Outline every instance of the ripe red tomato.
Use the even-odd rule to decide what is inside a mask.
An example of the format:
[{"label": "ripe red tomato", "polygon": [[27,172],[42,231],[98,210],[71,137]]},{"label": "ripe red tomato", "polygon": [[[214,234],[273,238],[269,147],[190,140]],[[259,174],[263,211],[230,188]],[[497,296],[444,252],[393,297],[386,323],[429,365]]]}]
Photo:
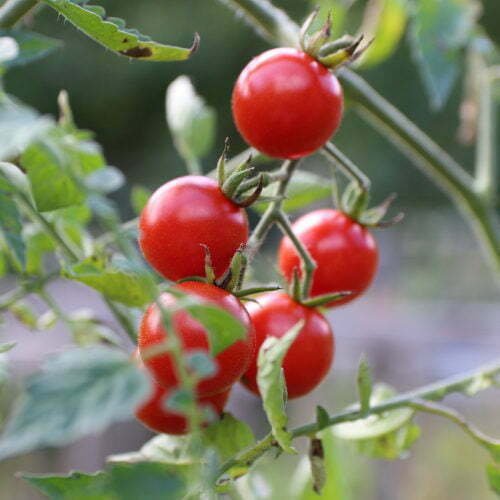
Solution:
[{"label": "ripe red tomato", "polygon": [[341,120],[343,107],[343,96],[341,87],[337,79],[328,69],[306,53],[292,48],[279,48],[267,51],[254,58],[242,71],[233,90],[232,101],[233,117],[239,132],[250,145],[272,157],[295,159],[308,155],[323,146],[338,128]]},{"label": "ripe red tomato", "polygon": [[[311,296],[315,296],[343,291],[351,291],[352,295],[338,301],[332,302],[328,306],[336,306],[351,301],[367,289],[375,276],[378,265],[378,248],[375,240],[369,231],[347,215],[339,211],[331,209],[321,209],[309,213],[299,218],[293,225],[294,232],[310,253],[317,265],[313,278],[311,290]],[[291,281],[295,269],[300,270],[300,259],[290,239],[286,236],[281,243],[278,256],[280,269],[287,280]]]},{"label": "ripe red tomato", "polygon": [[[164,433],[178,435],[188,433],[188,422],[185,416],[169,410],[165,408],[168,397],[169,390],[162,387],[152,379],[152,392],[148,400],[142,404],[137,408],[135,413],[137,418],[148,428],[159,433]],[[198,402],[200,409],[207,407],[214,411],[216,415],[221,416],[230,393],[230,389],[223,392],[206,397],[199,398]],[[209,424],[204,421],[204,425]]]},{"label": "ripe red tomato", "polygon": [[258,351],[265,339],[269,336],[280,337],[287,333],[300,319],[305,321],[304,326],[289,349],[283,361],[283,367],[289,399],[302,396],[313,390],[328,373],[334,356],[335,345],[333,333],[325,317],[315,309],[306,307],[296,302],[289,296],[282,292],[272,292],[263,294],[257,298],[258,303],[248,303],[247,308],[256,332],[256,353],[249,368],[242,378],[242,382],[252,391],[258,395],[258,388],[256,380]]},{"label": "ripe red tomato", "polygon": [[140,229],[139,242],[146,260],[160,273],[166,278],[174,281],[191,276],[205,276],[204,260],[205,254],[203,245],[207,246],[210,251],[213,266],[217,276],[221,276],[227,268],[235,251],[248,240],[248,221],[246,212],[223,194],[216,181],[202,176],[184,176],[168,182],[162,186],[151,196],[140,217]]},{"label": "ripe red tomato", "polygon": [[[186,282],[175,286],[178,290],[192,295],[197,298],[217,306],[227,311],[243,324],[246,330],[246,337],[237,341],[216,356],[215,361],[217,371],[214,375],[199,382],[197,389],[198,394],[202,397],[212,395],[228,389],[238,380],[247,368],[253,355],[255,340],[254,330],[247,312],[238,299],[228,292],[213,285],[199,282]],[[181,340],[184,352],[197,351],[201,350],[208,351],[209,347],[207,333],[204,327],[184,310],[179,310],[173,314],[172,319],[174,327]],[[142,320],[138,341],[139,348],[142,358],[149,347],[162,343],[168,336],[163,327],[162,323],[161,314],[156,305],[151,305],[146,312]],[[175,387],[178,383],[178,379],[170,353],[164,353],[144,360],[144,363],[159,384],[167,388]],[[174,306],[176,299],[171,295],[167,293],[162,295],[162,302],[167,306]]]}]

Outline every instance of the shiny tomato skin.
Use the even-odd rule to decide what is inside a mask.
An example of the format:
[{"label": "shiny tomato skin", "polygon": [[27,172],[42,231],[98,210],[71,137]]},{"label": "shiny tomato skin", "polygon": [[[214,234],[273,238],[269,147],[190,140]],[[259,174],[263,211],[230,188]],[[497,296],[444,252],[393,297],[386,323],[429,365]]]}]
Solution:
[{"label": "shiny tomato skin", "polygon": [[[318,266],[314,272],[311,290],[311,296],[315,296],[349,290],[352,294],[343,299],[326,304],[330,307],[341,305],[353,300],[365,291],[373,281],[378,267],[378,249],[376,241],[368,230],[345,214],[337,210],[331,209],[321,209],[309,213],[299,218],[293,225],[294,232],[307,249]],[[280,245],[278,255],[279,267],[282,273],[288,281],[292,280],[294,269],[300,270],[300,259],[290,239],[285,236]]]},{"label": "shiny tomato skin", "polygon": [[[227,390],[242,376],[251,361],[255,347],[255,336],[253,326],[247,312],[238,299],[228,292],[213,285],[199,282],[185,282],[175,286],[178,290],[219,307],[229,312],[246,327],[246,337],[237,341],[220,353],[214,358],[217,369],[216,374],[198,383],[197,392],[200,397],[204,397]],[[178,380],[170,354],[166,353],[144,360],[144,355],[148,348],[163,342],[167,336],[163,327],[160,312],[154,303],[148,309],[144,315],[141,323],[138,341],[139,349],[145,365],[158,383],[167,389],[177,386]],[[181,340],[184,353],[192,351],[209,351],[209,345],[207,333],[203,326],[185,311],[180,310],[172,314],[172,319],[174,327]],[[172,306],[176,299],[171,295],[166,293],[160,298],[165,306]]]},{"label": "shiny tomato skin", "polygon": [[190,175],[178,178],[166,183],[152,194],[141,214],[139,226],[139,244],[148,263],[166,278],[174,281],[191,276],[205,276],[205,257],[204,244],[209,249],[213,266],[217,277],[221,276],[227,268],[233,255],[239,247],[248,241],[248,219],[245,211],[224,195],[216,181],[207,177]]},{"label": "shiny tomato skin", "polygon": [[232,96],[232,108],[234,120],[241,135],[250,145],[269,156],[280,158],[295,159],[311,154],[325,144],[340,126],[343,109],[343,93],[337,78],[324,66],[302,51],[290,48],[277,48],[265,52],[256,57],[243,69],[236,82]]},{"label": "shiny tomato skin", "polygon": [[[159,385],[151,379],[152,391],[147,401],[142,404],[137,408],[135,413],[136,417],[140,422],[151,430],[159,433],[163,433],[175,435],[180,435],[188,433],[188,422],[185,416],[169,410],[165,408],[168,397],[169,390]],[[200,407],[209,407],[218,417],[222,414],[230,393],[230,389],[223,392],[206,397],[198,398],[197,401]],[[207,426],[207,421],[202,424]]]},{"label": "shiny tomato skin", "polygon": [[289,349],[283,361],[284,374],[289,398],[297,398],[310,392],[322,381],[329,371],[334,357],[335,343],[333,332],[327,320],[318,310],[300,305],[284,292],[273,292],[263,294],[257,297],[257,303],[248,303],[247,308],[255,329],[256,337],[256,353],[249,368],[241,380],[254,394],[259,394],[256,378],[257,374],[257,361],[258,351],[264,341],[268,336],[281,337],[301,320],[305,321],[304,326]]}]

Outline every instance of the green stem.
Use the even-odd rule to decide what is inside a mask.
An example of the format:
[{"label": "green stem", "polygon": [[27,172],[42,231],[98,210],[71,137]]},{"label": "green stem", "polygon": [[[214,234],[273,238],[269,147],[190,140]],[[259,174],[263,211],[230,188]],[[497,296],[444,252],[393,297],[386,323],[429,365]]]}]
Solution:
[{"label": "green stem", "polygon": [[[377,405],[372,406],[363,415],[358,406],[329,417],[326,427],[334,426],[341,423],[353,421],[372,415],[378,415],[397,408],[408,407],[418,403],[422,400],[433,401],[440,400],[451,393],[460,392],[465,392],[469,386],[479,379],[494,379],[500,375],[500,359],[466,373],[445,379],[396,396]],[[241,464],[248,467],[268,450],[276,445],[271,434],[267,436],[250,448],[237,455],[223,464],[219,471],[219,477],[233,467]],[[293,437],[313,436],[321,430],[317,422],[296,428],[290,432]]]},{"label": "green stem", "polygon": [[357,183],[360,189],[366,192],[369,191],[371,183],[369,178],[345,155],[332,143],[326,143],[321,152],[328,158],[333,161],[338,168],[340,170],[346,175]]},{"label": "green stem", "polygon": [[301,259],[302,267],[302,281],[300,293],[300,299],[304,300],[309,298],[310,291],[314,272],[316,268],[316,263],[305,246],[302,243],[296,235],[290,223],[286,214],[281,210],[277,213],[277,221],[278,225],[284,234],[289,237],[290,240],[293,244]]},{"label": "green stem", "polygon": [[9,28],[13,26],[38,3],[38,0],[7,0],[0,8],[0,28]]}]

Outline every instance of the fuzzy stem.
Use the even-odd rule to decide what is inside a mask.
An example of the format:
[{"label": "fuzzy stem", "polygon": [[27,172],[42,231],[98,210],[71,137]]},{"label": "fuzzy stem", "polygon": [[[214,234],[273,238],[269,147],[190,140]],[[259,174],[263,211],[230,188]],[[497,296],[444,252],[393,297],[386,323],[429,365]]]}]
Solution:
[{"label": "fuzzy stem", "polygon": [[38,3],[38,0],[7,0],[0,8],[0,28],[9,28],[13,26],[25,15]]}]

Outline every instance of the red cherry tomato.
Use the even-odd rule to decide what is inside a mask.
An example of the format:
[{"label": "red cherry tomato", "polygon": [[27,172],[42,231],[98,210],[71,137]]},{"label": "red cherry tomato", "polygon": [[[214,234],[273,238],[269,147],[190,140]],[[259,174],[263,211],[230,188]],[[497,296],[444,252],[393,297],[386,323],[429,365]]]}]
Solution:
[{"label": "red cherry tomato", "polygon": [[239,132],[250,145],[272,157],[295,159],[308,155],[323,146],[338,128],[341,120],[343,107],[343,96],[341,87],[336,77],[324,66],[302,51],[289,48],[279,48],[267,51],[254,58],[242,71],[233,90],[232,101],[233,117]]},{"label": "red cherry tomato", "polygon": [[296,302],[289,296],[281,291],[263,294],[257,298],[258,303],[249,303],[247,308],[255,328],[256,336],[256,353],[249,368],[242,378],[242,382],[252,391],[258,395],[258,388],[256,380],[258,351],[265,339],[269,336],[280,337],[287,333],[300,319],[305,321],[304,326],[289,349],[283,361],[284,374],[289,398],[294,398],[302,396],[312,391],[323,379],[329,371],[334,355],[335,345],[333,333],[326,319],[321,313],[314,309],[306,307]]},{"label": "red cherry tomato", "polygon": [[[168,397],[169,390],[162,387],[152,379],[152,392],[148,400],[137,408],[136,412],[136,417],[148,428],[159,433],[164,433],[178,435],[188,433],[188,422],[185,416],[169,410],[165,408]],[[204,407],[210,408],[216,415],[221,416],[230,393],[230,389],[223,392],[206,397],[199,398],[198,402],[200,410]],[[207,421],[202,425],[208,425]]]},{"label": "red cherry tomato", "polygon": [[184,176],[168,182],[162,186],[151,196],[140,217],[140,229],[139,242],[146,260],[160,273],[166,278],[174,281],[191,276],[205,276],[205,253],[203,245],[209,248],[213,266],[217,276],[221,276],[227,268],[235,251],[248,240],[248,221],[246,212],[223,194],[216,181],[202,176]]},{"label": "red cherry tomato", "polygon": [[[343,291],[351,291],[352,295],[338,301],[332,302],[328,306],[336,306],[351,301],[367,289],[375,276],[378,265],[378,248],[375,240],[369,231],[347,215],[339,211],[331,209],[321,209],[309,213],[299,218],[293,225],[294,232],[310,253],[317,265],[313,278],[311,290],[311,296],[315,296]],[[286,236],[281,243],[278,256],[280,270],[288,281],[292,280],[294,269],[300,270],[300,259],[290,239]]]},{"label": "red cherry tomato", "polygon": [[[199,382],[197,389],[198,394],[202,397],[211,395],[226,390],[240,378],[248,366],[253,355],[255,340],[254,330],[247,312],[237,298],[228,292],[213,285],[199,282],[186,282],[175,286],[178,290],[215,305],[227,311],[243,324],[246,330],[246,337],[237,341],[220,353],[214,358],[217,370],[214,375]],[[184,352],[209,350],[209,344],[206,330],[199,322],[191,317],[187,311],[179,310],[173,314],[172,319],[174,327],[181,340]],[[163,328],[161,314],[156,305],[152,305],[147,310],[142,320],[138,342],[141,355],[144,360],[144,354],[148,348],[164,342],[168,335]],[[144,361],[145,365],[159,384],[167,388],[173,388],[179,383],[170,354],[166,353],[157,355]],[[167,307],[175,304],[176,299],[171,295],[167,293],[162,296],[162,301]]]}]

